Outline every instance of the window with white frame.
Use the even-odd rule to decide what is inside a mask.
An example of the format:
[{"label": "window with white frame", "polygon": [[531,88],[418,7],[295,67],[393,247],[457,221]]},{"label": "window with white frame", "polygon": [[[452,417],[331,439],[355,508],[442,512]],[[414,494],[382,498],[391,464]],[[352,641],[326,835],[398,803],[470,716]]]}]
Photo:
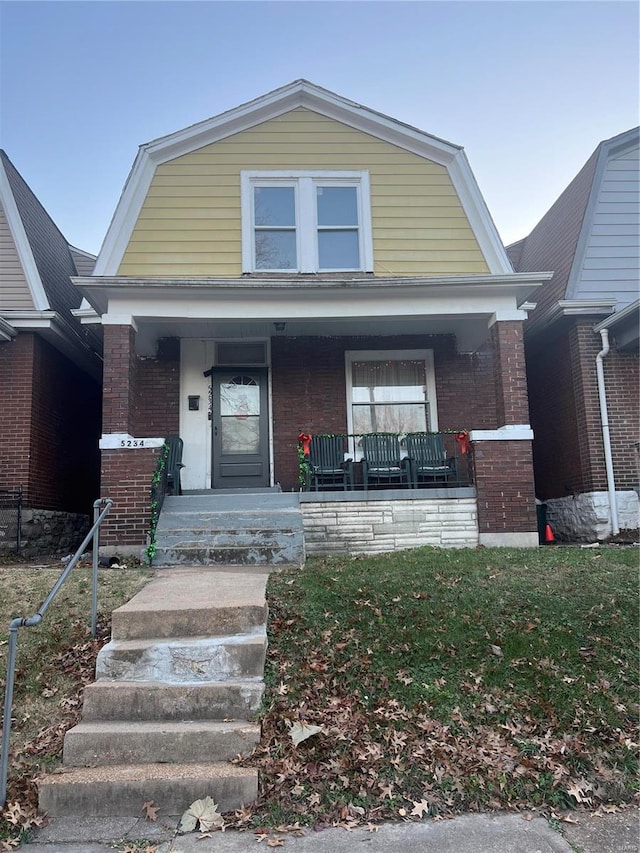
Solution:
[{"label": "window with white frame", "polygon": [[359,435],[375,432],[385,432],[401,434],[410,432],[437,431],[437,410],[432,350],[408,350],[404,351],[350,351],[346,353],[346,371],[348,402],[348,433]]},{"label": "window with white frame", "polygon": [[243,171],[241,175],[243,272],[295,272],[308,273],[346,271],[373,271],[369,185],[369,176],[367,171],[330,172],[324,171]]}]

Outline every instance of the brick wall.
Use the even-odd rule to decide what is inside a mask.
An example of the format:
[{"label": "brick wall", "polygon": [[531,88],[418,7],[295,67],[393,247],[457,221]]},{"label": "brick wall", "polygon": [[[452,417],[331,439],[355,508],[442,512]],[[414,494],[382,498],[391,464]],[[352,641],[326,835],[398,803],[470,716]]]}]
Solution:
[{"label": "brick wall", "polygon": [[484,441],[474,442],[473,453],[474,480],[477,492],[479,533],[514,533],[531,532],[537,530],[532,461],[531,441]]},{"label": "brick wall", "polygon": [[434,349],[434,356],[439,422],[439,429],[480,428],[493,428],[497,426],[492,352],[489,344],[474,355],[456,353],[454,337],[440,336],[329,338],[312,337],[300,338],[277,337],[272,339],[273,432],[274,436],[275,478],[285,490],[298,487],[297,437],[300,431],[315,433],[347,432],[345,350],[359,350]]},{"label": "brick wall", "polygon": [[[605,490],[607,486],[596,372],[596,357],[601,348],[601,337],[593,331],[593,322],[583,322],[557,328],[527,343],[528,370],[534,440],[534,459],[537,493],[541,499],[565,497],[569,494]],[[638,478],[634,444],[639,438],[640,409],[638,391],[638,353],[617,353],[614,342],[604,364],[614,471],[617,489],[627,489],[635,487]]]},{"label": "brick wall", "polygon": [[0,345],[0,384],[3,396],[0,414],[0,488],[24,485],[24,504],[29,507],[70,512],[88,513],[99,491],[99,464],[98,443],[100,424],[100,386],[41,337],[30,333],[21,333],[14,340]]},{"label": "brick wall", "polygon": [[32,501],[35,497],[30,480],[29,469],[31,430],[31,396],[33,377],[33,356],[35,335],[25,333],[19,335],[11,341],[0,343],[0,387],[2,391],[2,405],[0,405],[0,488],[11,488],[23,485],[27,497]]},{"label": "brick wall", "polygon": [[137,358],[133,424],[134,430],[133,435],[155,437],[162,437],[179,434],[180,352],[179,339],[167,339],[160,341],[156,358]]}]

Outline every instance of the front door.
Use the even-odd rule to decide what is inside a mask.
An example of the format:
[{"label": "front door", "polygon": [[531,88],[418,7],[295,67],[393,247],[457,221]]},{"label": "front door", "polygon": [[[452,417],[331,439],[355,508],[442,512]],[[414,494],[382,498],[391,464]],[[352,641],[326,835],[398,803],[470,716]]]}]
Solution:
[{"label": "front door", "polygon": [[213,368],[211,372],[212,390],[212,489],[261,487],[269,485],[268,413],[267,400],[267,368]]}]

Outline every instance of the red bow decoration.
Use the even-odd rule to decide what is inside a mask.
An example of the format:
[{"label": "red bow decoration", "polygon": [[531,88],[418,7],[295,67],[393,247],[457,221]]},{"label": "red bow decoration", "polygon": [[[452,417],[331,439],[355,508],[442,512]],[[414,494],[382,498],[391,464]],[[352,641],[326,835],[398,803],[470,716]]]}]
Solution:
[{"label": "red bow decoration", "polygon": [[469,436],[468,432],[464,430],[460,432],[455,434],[455,440],[459,442],[460,446],[460,451],[463,455],[468,453],[470,445]]},{"label": "red bow decoration", "polygon": [[312,438],[312,434],[303,433],[301,432],[298,437],[298,441],[301,446],[303,450],[303,454],[307,456],[310,455],[310,445]]}]

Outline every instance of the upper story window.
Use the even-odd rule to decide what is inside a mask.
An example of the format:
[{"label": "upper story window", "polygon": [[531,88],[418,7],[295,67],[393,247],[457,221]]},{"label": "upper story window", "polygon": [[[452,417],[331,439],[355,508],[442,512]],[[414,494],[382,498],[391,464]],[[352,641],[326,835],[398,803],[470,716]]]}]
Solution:
[{"label": "upper story window", "polygon": [[373,266],[368,172],[287,171],[243,171],[241,175],[242,207],[243,272],[290,272],[309,273],[343,271],[372,271]]}]

